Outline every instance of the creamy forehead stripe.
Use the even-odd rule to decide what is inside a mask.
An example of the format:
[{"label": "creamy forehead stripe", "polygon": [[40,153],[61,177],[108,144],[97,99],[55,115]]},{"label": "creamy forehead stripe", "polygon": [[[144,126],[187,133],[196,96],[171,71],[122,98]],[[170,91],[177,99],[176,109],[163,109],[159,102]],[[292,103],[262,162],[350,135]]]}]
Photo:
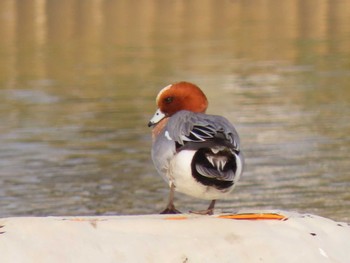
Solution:
[{"label": "creamy forehead stripe", "polygon": [[167,86],[162,89],[158,94],[156,98],[156,102],[157,104],[159,100],[163,92],[164,92],[169,89],[172,85],[173,84],[171,84]]}]

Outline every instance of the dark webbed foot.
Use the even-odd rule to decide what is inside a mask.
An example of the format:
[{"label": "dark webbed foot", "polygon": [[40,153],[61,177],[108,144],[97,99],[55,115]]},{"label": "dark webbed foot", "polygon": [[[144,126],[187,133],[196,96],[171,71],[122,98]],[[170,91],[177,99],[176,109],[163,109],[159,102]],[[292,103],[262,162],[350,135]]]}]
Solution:
[{"label": "dark webbed foot", "polygon": [[213,210],[205,209],[207,210],[192,211],[188,211],[191,213],[201,215],[213,215]]},{"label": "dark webbed foot", "polygon": [[190,211],[190,213],[198,214],[203,215],[213,215],[213,213],[215,205],[216,200],[212,200],[209,206],[206,210],[194,211]]},{"label": "dark webbed foot", "polygon": [[181,214],[181,212],[176,209],[173,203],[174,197],[175,185],[173,184],[171,184],[170,187],[169,197],[169,201],[167,206],[165,210],[164,210],[159,214]]},{"label": "dark webbed foot", "polygon": [[175,208],[176,207],[172,204],[170,205],[169,205],[161,212],[159,213],[162,214],[181,214],[181,212]]}]

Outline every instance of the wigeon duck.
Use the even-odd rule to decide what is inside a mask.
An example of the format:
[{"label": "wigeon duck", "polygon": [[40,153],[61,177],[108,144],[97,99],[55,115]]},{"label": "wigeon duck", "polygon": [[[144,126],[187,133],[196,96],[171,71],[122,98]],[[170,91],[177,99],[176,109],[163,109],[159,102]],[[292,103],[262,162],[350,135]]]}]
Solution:
[{"label": "wigeon duck", "polygon": [[174,196],[174,191],[180,192],[195,197],[212,201],[207,210],[197,212],[203,214],[213,214],[216,199],[227,196],[233,189],[242,174],[243,166],[243,158],[241,153],[238,133],[230,122],[225,117],[205,114],[208,104],[206,96],[196,85],[186,82],[181,82],[165,86],[157,96],[156,101],[158,108],[147,126],[153,127],[152,134],[153,143],[152,150],[152,158],[156,169],[161,176],[169,183],[170,189],[169,202],[166,208],[162,213],[180,213],[176,209],[173,202]]}]

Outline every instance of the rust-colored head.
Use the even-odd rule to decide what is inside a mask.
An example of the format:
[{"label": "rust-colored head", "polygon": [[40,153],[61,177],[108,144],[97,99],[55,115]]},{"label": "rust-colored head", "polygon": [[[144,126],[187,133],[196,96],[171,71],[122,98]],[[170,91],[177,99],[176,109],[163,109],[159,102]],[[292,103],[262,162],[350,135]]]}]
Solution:
[{"label": "rust-colored head", "polygon": [[208,106],[208,102],[205,94],[201,91],[199,87],[191,83],[187,82],[179,82],[168,86],[162,89],[159,93],[156,100],[157,105],[160,110],[168,116],[172,115],[178,111],[182,110],[186,110],[196,112],[205,112]]},{"label": "rust-colored head", "polygon": [[179,82],[167,86],[161,90],[157,96],[156,101],[158,109],[148,125],[152,126],[156,124],[165,117],[169,117],[181,110],[188,110],[188,111],[204,113],[207,109],[208,103],[207,99],[205,95],[198,86],[188,82]]}]

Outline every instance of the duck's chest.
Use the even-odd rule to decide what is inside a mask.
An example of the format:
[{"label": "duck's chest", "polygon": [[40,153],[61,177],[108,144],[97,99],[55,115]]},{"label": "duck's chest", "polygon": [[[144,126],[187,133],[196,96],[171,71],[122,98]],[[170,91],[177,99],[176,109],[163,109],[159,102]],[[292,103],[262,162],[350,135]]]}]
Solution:
[{"label": "duck's chest", "polygon": [[174,141],[170,139],[166,136],[165,129],[167,121],[165,120],[160,123],[153,129],[152,134],[152,139],[153,143],[152,148],[152,159],[157,170],[164,176],[166,175],[169,169],[170,163],[176,154],[175,143]]}]

